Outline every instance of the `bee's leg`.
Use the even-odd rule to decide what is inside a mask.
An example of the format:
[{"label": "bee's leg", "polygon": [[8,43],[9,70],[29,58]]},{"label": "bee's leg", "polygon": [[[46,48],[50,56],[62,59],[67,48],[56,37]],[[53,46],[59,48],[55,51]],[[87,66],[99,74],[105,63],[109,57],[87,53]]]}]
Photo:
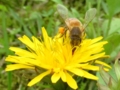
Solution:
[{"label": "bee's leg", "polygon": [[67,29],[68,30],[70,29],[66,26],[64,27],[65,29],[65,33],[64,31],[65,37],[66,38]]}]

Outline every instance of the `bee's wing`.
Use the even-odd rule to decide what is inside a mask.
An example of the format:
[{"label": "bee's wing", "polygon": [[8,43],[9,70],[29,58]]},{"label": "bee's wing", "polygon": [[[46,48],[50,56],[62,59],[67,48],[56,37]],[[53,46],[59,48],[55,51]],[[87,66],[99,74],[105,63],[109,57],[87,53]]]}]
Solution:
[{"label": "bee's wing", "polygon": [[91,8],[86,12],[85,17],[84,28],[86,28],[89,23],[93,20],[95,16],[97,11],[96,10],[95,8]]},{"label": "bee's wing", "polygon": [[60,4],[58,4],[57,7],[58,12],[63,19],[66,20],[68,17],[68,9],[64,6]]}]

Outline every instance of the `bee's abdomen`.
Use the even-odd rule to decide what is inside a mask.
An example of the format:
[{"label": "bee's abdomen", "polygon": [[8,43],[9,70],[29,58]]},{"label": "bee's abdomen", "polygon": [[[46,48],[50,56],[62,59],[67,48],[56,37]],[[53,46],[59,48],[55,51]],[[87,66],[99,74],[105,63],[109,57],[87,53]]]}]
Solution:
[{"label": "bee's abdomen", "polygon": [[70,32],[70,37],[72,46],[78,46],[80,44],[81,40],[81,32],[79,27],[73,27],[71,31]]}]

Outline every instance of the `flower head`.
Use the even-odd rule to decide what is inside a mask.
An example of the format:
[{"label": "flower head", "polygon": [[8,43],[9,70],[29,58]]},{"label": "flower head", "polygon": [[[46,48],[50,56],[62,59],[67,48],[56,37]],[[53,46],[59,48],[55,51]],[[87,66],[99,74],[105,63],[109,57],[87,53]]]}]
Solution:
[{"label": "flower head", "polygon": [[39,68],[43,69],[43,72],[42,72],[28,83],[28,86],[31,86],[40,81],[46,76],[50,74],[51,76],[51,80],[54,84],[55,83],[60,79],[64,82],[66,82],[71,88],[76,89],[78,88],[77,83],[73,77],[75,75],[82,77],[88,78],[89,79],[98,80],[98,77],[97,77],[92,74],[88,72],[88,70],[97,71],[99,71],[99,66],[95,65],[98,64],[100,64],[106,67],[110,68],[110,66],[100,60],[100,58],[108,57],[109,56],[105,55],[105,52],[101,52],[104,50],[103,45],[107,43],[107,41],[103,41],[99,42],[102,38],[103,37],[99,37],[94,39],[85,39],[81,42],[80,46],[75,48],[74,55],[73,52],[73,48],[70,43],[68,38],[67,37],[64,41],[66,40],[66,42],[63,42],[63,38],[58,38],[57,39],[58,35],[53,38],[49,37],[45,29],[43,28],[42,27],[43,40],[39,40],[33,36],[31,41],[27,36],[20,37],[19,40],[27,46],[28,50],[23,49],[16,47],[10,47],[10,50],[14,51],[16,55],[9,55],[6,59],[6,61],[12,62],[15,64],[7,65],[6,71],[10,71],[18,69],[32,69]]}]

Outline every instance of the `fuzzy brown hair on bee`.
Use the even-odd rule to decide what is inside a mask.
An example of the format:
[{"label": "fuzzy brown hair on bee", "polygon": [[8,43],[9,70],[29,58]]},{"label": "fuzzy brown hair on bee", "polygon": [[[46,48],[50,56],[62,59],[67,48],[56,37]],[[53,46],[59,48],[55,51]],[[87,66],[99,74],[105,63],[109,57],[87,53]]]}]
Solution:
[{"label": "fuzzy brown hair on bee", "polygon": [[71,45],[73,46],[77,46],[81,43],[82,39],[81,41],[83,33],[84,32],[82,23],[77,19],[75,18],[68,18],[70,19],[66,19],[65,22],[68,28],[68,29],[70,32],[69,36],[71,40]]}]

